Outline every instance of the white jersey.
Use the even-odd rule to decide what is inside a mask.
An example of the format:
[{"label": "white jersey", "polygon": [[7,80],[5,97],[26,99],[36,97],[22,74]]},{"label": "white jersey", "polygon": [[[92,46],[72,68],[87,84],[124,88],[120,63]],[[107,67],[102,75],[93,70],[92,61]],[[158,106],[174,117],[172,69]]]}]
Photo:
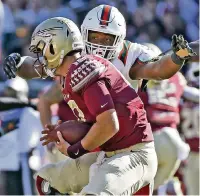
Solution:
[{"label": "white jersey", "polygon": [[119,58],[114,59],[112,62],[117,69],[123,74],[125,78],[129,81],[133,88],[137,91],[138,89],[139,80],[132,80],[129,75],[129,72],[131,68],[136,61],[144,62],[148,61],[157,56],[153,51],[146,46],[135,43],[125,40],[124,43],[123,49],[121,51],[118,57]]}]

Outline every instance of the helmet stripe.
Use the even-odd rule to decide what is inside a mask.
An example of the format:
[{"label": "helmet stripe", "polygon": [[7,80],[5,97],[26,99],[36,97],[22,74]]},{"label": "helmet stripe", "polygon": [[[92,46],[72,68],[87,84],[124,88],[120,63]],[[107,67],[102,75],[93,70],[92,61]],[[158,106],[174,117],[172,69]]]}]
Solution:
[{"label": "helmet stripe", "polygon": [[106,25],[107,27],[108,23],[110,17],[111,9],[112,7],[108,5],[105,5],[103,8],[101,16],[100,25]]}]

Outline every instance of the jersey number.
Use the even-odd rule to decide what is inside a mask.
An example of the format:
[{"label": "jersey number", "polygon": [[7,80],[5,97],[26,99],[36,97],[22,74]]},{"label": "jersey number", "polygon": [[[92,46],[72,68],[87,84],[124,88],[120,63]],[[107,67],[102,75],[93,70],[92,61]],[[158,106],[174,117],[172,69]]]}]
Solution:
[{"label": "jersey number", "polygon": [[74,100],[69,100],[68,103],[69,107],[70,107],[74,114],[78,119],[78,120],[82,121],[86,121],[86,120],[83,113],[78,106]]},{"label": "jersey number", "polygon": [[162,81],[161,84],[159,84],[150,88],[148,88],[149,103],[152,104],[163,104],[168,105],[173,107],[177,107],[178,105],[178,103],[176,97],[168,96],[170,94],[175,94],[177,89],[176,90],[176,85],[167,81]]}]

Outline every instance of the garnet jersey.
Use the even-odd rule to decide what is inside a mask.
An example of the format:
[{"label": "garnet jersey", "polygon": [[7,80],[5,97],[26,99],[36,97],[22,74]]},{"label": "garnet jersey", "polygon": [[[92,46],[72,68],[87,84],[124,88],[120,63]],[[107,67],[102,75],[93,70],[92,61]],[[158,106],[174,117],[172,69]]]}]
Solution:
[{"label": "garnet jersey", "polygon": [[199,105],[200,104],[187,101],[183,101],[183,102],[181,105],[181,127],[181,132],[183,132],[186,142],[190,145],[191,151],[199,152],[199,114]]},{"label": "garnet jersey", "polygon": [[63,92],[64,98],[74,113],[79,119],[79,120],[95,122],[97,116],[107,110],[115,108],[119,119],[120,129],[118,133],[104,144],[101,147],[102,150],[109,151],[125,148],[138,143],[152,141],[153,138],[150,126],[147,120],[145,111],[141,100],[135,91],[113,65],[109,61],[97,56],[87,55],[79,58],[76,62],[72,64],[65,78],[63,85]]},{"label": "garnet jersey", "polygon": [[145,46],[125,40],[124,43],[123,47],[118,57],[112,61],[113,65],[119,70],[130,83],[135,90],[137,91],[139,82],[138,80],[132,80],[129,75],[129,72],[134,63],[138,61],[141,62],[146,62],[157,56],[153,51],[146,46]]},{"label": "garnet jersey", "polygon": [[77,120],[77,117],[76,117],[71,109],[67,103],[63,100],[63,101],[60,102],[58,106],[58,110],[57,114],[60,120],[62,120],[62,122],[64,122],[70,120]]},{"label": "garnet jersey", "polygon": [[149,81],[148,85],[147,92],[139,92],[139,94],[144,103],[147,114],[148,119],[151,124],[153,132],[159,129],[167,126],[168,127],[176,128],[176,127],[179,123],[180,119],[179,110],[179,105],[180,99],[183,93],[184,86],[186,85],[186,81],[182,74],[179,72],[169,79],[160,81]]}]

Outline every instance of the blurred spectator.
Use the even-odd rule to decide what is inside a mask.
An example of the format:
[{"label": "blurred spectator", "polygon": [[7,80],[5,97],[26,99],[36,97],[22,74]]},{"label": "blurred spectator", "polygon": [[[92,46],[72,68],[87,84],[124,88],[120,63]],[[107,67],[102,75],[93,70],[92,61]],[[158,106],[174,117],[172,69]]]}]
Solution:
[{"label": "blurred spectator", "polygon": [[155,43],[162,51],[166,51],[167,50],[171,47],[171,43],[170,40],[169,40],[162,36],[164,33],[165,28],[164,28],[159,20],[155,20],[154,22],[150,23],[147,27],[147,32],[149,36],[150,40],[149,39],[150,43]]},{"label": "blurred spectator", "polygon": [[199,9],[198,8],[198,3],[193,0],[179,0],[179,15],[184,19],[186,23],[191,23],[196,20],[196,19],[198,16]]},{"label": "blurred spectator", "polygon": [[38,15],[41,9],[43,4],[42,1],[43,0],[31,0],[33,1],[28,1],[26,6],[25,9],[20,9],[16,15],[16,19],[22,24],[29,25],[29,26],[33,26],[37,25],[36,23]]},{"label": "blurred spectator", "polygon": [[1,0],[0,1],[0,62],[1,64],[1,60],[2,56],[1,58],[2,48],[2,34],[3,30],[4,16],[4,10],[3,5],[1,1]]},{"label": "blurred spectator", "polygon": [[61,4],[61,0],[48,0],[48,2],[44,8],[42,8],[38,14],[37,19],[37,23],[39,23],[47,19],[52,17],[56,17],[61,16],[59,17],[64,17],[68,18],[72,20],[76,23],[77,23],[77,16],[73,10],[69,6]]}]

